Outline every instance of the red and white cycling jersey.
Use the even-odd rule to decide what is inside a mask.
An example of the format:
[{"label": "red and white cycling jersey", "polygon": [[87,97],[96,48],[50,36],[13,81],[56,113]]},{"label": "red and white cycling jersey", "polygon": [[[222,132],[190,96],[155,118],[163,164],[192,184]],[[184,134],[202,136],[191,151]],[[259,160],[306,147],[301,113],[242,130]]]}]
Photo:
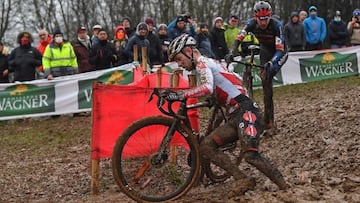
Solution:
[{"label": "red and white cycling jersey", "polygon": [[228,106],[234,106],[238,103],[233,99],[237,96],[241,94],[248,96],[246,91],[243,85],[241,78],[236,75],[227,71],[221,64],[216,61],[212,59],[202,56],[198,58],[198,62],[196,68],[197,73],[200,78],[200,84],[197,86],[188,90],[185,90],[184,95],[185,98],[205,96],[213,94],[215,95],[215,97],[220,104]]}]

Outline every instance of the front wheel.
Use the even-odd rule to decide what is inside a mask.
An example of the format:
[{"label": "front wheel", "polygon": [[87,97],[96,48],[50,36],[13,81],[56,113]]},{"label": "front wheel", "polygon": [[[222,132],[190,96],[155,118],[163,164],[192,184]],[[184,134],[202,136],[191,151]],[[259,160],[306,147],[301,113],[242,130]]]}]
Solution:
[{"label": "front wheel", "polygon": [[199,146],[197,141],[191,130],[182,124],[178,124],[175,129],[175,134],[168,143],[164,151],[159,153],[159,148],[172,124],[174,123],[174,119],[162,116],[152,116],[140,120],[134,123],[125,130],[118,139],[113,150],[112,160],[113,174],[117,184],[124,193],[136,201],[141,202],[157,202],[174,200],[180,197],[190,190],[193,185],[198,179],[200,168],[200,161]]}]

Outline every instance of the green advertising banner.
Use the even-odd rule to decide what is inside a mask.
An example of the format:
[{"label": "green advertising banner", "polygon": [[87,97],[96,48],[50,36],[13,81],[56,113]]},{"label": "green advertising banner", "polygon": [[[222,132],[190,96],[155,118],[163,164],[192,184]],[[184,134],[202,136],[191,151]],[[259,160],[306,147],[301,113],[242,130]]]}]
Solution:
[{"label": "green advertising banner", "polygon": [[301,77],[302,81],[306,82],[326,79],[333,78],[343,77],[353,75],[359,73],[358,66],[357,53],[342,54],[337,52],[327,52],[323,53],[317,54],[310,58],[303,58],[299,59],[300,65]]},{"label": "green advertising banner", "polygon": [[81,109],[86,109],[91,108],[92,102],[91,104],[92,92],[92,83],[95,82],[100,82],[104,84],[116,84],[123,85],[128,84],[132,82],[134,77],[133,72],[128,70],[114,70],[116,71],[108,72],[103,74],[97,78],[86,80],[79,80],[78,83],[79,88],[78,101],[78,108]]},{"label": "green advertising banner", "polygon": [[24,115],[38,113],[46,112],[50,112],[54,111],[55,107],[55,89],[53,85],[45,86],[40,86],[29,84],[13,84],[0,91],[0,117],[3,117],[17,115]]}]

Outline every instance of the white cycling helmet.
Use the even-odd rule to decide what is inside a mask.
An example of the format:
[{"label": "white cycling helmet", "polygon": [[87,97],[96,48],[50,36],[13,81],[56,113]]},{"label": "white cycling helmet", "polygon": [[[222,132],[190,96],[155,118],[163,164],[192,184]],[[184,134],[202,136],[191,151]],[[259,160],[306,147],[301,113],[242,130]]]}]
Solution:
[{"label": "white cycling helmet", "polygon": [[170,44],[168,48],[168,55],[169,61],[172,61],[175,56],[176,55],[182,51],[184,47],[189,46],[196,46],[196,41],[194,38],[187,34],[182,34],[173,40]]}]

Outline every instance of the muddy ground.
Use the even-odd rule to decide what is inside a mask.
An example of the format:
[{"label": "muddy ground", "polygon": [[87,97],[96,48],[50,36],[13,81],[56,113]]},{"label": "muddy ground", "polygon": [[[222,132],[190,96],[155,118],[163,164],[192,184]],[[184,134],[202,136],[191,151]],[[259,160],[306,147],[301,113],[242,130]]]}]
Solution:
[{"label": "muddy ground", "polygon": [[[220,185],[201,185],[190,190],[188,194],[176,202],[271,202],[360,202],[360,77],[349,78],[275,88],[275,114],[279,133],[270,138],[263,139],[261,143],[261,153],[272,160],[284,175],[291,188],[286,191],[279,191],[275,185],[254,168],[243,162],[240,167],[258,180],[255,190],[249,191],[244,195],[228,198],[227,194],[231,186],[232,180]],[[0,202],[134,202],[120,192],[112,177],[110,160],[101,160],[101,169],[100,194],[96,196],[90,196],[90,150],[91,116],[75,117],[63,116],[57,119],[30,119],[7,122],[0,122]],[[262,105],[260,92],[258,90],[256,100]]]}]

